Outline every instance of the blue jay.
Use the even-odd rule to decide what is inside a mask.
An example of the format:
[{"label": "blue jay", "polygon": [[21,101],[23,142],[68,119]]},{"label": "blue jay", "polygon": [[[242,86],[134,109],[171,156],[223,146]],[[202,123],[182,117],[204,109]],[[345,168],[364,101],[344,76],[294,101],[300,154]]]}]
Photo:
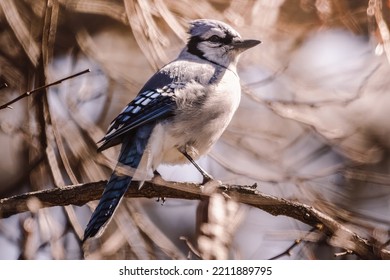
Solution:
[{"label": "blue jay", "polygon": [[159,164],[182,164],[189,160],[203,175],[204,183],[212,179],[194,160],[207,153],[223,132],[229,123],[240,102],[241,91],[239,79],[236,70],[236,66],[239,56],[242,52],[259,44],[259,40],[243,40],[239,34],[230,26],[217,20],[201,19],[190,22],[189,39],[186,46],[175,60],[166,65],[153,75],[140,91],[137,97],[127,105],[124,109],[111,123],[98,151],[101,151],[118,144],[122,144],[118,162],[106,186],[100,201],[91,218],[86,228],[83,241],[96,235],[108,222],[133,179],[141,181],[151,177]]}]

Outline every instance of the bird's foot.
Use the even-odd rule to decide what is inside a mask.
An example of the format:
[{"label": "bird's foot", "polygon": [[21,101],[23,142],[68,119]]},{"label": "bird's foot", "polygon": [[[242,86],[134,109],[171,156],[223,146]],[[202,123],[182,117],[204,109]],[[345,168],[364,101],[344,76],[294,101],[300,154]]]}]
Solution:
[{"label": "bird's foot", "polygon": [[[156,170],[154,170],[153,173],[154,177],[151,179],[153,180],[157,178],[162,178],[161,174]],[[158,197],[156,200],[156,202],[160,202],[161,200],[161,205],[164,205],[166,201],[166,198],[164,197]]]},{"label": "bird's foot", "polygon": [[164,197],[158,197],[156,200],[156,202],[160,202],[161,200],[161,205],[164,205],[166,201],[166,198]]},{"label": "bird's foot", "polygon": [[218,189],[222,191],[226,191],[227,190],[227,186],[222,183],[222,181],[218,180],[215,179],[210,176],[208,177],[204,177],[204,179],[201,185],[202,192],[209,194],[214,192]]}]

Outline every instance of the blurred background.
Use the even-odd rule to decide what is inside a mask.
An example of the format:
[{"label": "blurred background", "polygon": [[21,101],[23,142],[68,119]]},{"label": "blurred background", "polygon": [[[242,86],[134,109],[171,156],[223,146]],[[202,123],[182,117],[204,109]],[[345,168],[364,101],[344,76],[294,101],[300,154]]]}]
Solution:
[{"label": "blurred background", "polygon": [[[186,42],[188,21],[199,18],[219,19],[230,24],[245,38],[258,39],[264,43],[242,54],[238,69],[243,89],[241,104],[230,126],[208,156],[198,162],[214,177],[228,184],[257,184],[259,191],[314,206],[381,248],[388,248],[390,221],[390,123],[389,118],[390,98],[390,0],[261,0],[255,1],[191,0],[0,0],[0,84],[7,83],[8,87],[0,89],[0,105],[31,89],[89,68],[91,72],[23,99],[12,105],[13,109],[0,109],[0,199],[27,192],[107,179],[118,154],[118,146],[97,155],[96,142],[102,138],[110,122],[134,96],[154,71],[176,57]],[[199,229],[205,209],[196,201],[168,199],[165,203],[151,199],[125,199],[103,236],[81,247],[80,238],[96,201],[82,207],[72,206],[37,209],[32,202],[31,211],[0,220],[0,259],[192,259],[207,258],[207,250],[228,259],[354,259],[358,257],[339,248],[332,238],[294,219],[282,216],[275,217],[263,211],[233,202],[224,204],[215,214],[225,240],[207,242]],[[167,181],[201,182],[201,177],[193,166],[161,166],[158,170]]]}]

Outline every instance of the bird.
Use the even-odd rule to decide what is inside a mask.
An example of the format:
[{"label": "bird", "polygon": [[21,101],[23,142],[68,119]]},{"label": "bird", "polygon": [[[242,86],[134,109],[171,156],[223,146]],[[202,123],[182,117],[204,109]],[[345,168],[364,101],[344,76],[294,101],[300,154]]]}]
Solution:
[{"label": "bird", "polygon": [[176,165],[191,162],[203,176],[203,184],[214,179],[195,162],[201,155],[206,155],[227,127],[240,103],[241,93],[240,79],[237,73],[237,63],[241,53],[257,45],[262,41],[251,39],[242,39],[238,32],[224,22],[212,19],[198,19],[190,22],[188,30],[189,37],[185,46],[176,59],[162,67],[146,82],[137,95],[110,124],[98,150],[99,152],[121,143],[121,148],[117,164],[87,225],[84,233],[83,242],[92,237],[100,236],[128,188],[132,180],[139,180],[142,187],[142,182],[158,173],[156,168],[161,164]]}]

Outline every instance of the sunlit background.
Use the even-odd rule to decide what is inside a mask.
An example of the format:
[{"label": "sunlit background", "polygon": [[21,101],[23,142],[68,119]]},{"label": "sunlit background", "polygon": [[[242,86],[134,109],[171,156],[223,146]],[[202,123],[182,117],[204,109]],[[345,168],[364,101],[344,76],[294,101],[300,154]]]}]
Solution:
[{"label": "sunlit background", "polygon": [[[208,156],[198,162],[214,177],[228,184],[257,184],[260,191],[316,207],[380,248],[387,248],[389,243],[390,177],[390,94],[390,0],[261,0],[255,1],[191,0],[0,0],[0,82],[9,86],[0,90],[0,105],[29,90],[88,68],[91,72],[23,99],[0,112],[0,199],[27,192],[107,179],[118,154],[118,146],[98,155],[96,148],[108,125],[156,70],[176,57],[186,42],[188,21],[204,17],[228,22],[245,38],[262,40],[262,44],[244,53],[238,66],[243,92],[241,104],[230,126]],[[203,243],[199,232],[202,210],[198,201],[168,199],[165,203],[151,199],[125,199],[103,236],[81,247],[80,238],[96,201],[84,206],[52,207],[19,214],[0,220],[0,259],[198,259],[197,252],[226,250],[228,259],[354,259],[360,257],[341,250],[340,238],[331,236],[291,218],[271,215],[261,210],[233,203],[230,208],[233,216],[223,222],[224,244]],[[180,166],[162,166],[158,169],[165,180],[200,182],[201,177],[192,165]]]}]

